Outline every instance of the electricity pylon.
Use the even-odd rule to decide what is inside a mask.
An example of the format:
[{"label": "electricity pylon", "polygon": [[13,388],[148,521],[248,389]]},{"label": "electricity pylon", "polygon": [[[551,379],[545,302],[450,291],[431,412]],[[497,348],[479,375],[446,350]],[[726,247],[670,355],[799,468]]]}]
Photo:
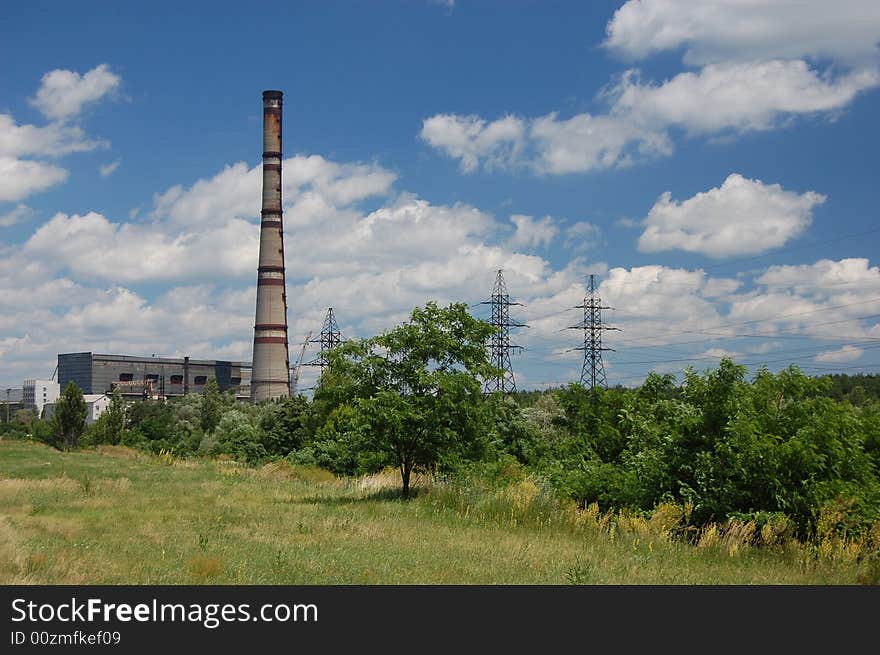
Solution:
[{"label": "electricity pylon", "polygon": [[619,328],[607,326],[602,322],[602,309],[614,309],[610,306],[602,306],[595,274],[590,274],[588,279],[587,292],[583,304],[573,308],[583,308],[583,322],[569,327],[569,329],[579,329],[584,331],[584,341],[582,346],[572,349],[585,351],[580,382],[592,392],[597,386],[607,387],[607,379],[602,356],[603,351],[615,351],[602,345],[602,331],[619,330]]},{"label": "electricity pylon", "polygon": [[320,351],[317,357],[305,365],[312,366],[320,366],[322,374],[325,367],[329,366],[329,361],[327,357],[328,351],[343,342],[335,317],[332,306],[327,310],[319,337],[311,340],[311,343],[320,343]]},{"label": "electricity pylon", "polygon": [[496,328],[496,332],[490,338],[490,354],[492,364],[502,372],[496,377],[488,379],[485,384],[485,392],[490,393],[496,391],[507,393],[516,392],[516,386],[510,358],[510,349],[522,349],[522,346],[510,344],[510,329],[518,327],[529,327],[524,324],[510,319],[509,310],[510,306],[522,306],[517,302],[511,302],[503,277],[501,269],[498,269],[494,288],[490,299],[482,302],[491,306],[491,325]]}]

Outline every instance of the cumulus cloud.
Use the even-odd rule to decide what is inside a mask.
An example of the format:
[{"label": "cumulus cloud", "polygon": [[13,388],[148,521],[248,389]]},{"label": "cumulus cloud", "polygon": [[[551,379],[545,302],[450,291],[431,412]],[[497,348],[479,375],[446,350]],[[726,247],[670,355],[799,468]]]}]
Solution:
[{"label": "cumulus cloud", "polygon": [[0,156],[0,201],[19,201],[31,195],[52,187],[66,180],[68,176],[68,171],[48,163]]},{"label": "cumulus cloud", "polygon": [[672,154],[674,131],[679,130],[690,136],[724,137],[779,128],[804,115],[835,118],[861,94],[880,86],[880,16],[871,0],[845,0],[830,13],[822,0],[783,0],[773,3],[720,1],[694,3],[686,0],[631,0],[617,11],[608,26],[605,47],[630,59],[640,59],[665,50],[686,48],[685,64],[698,66],[697,70],[683,71],[661,82],[643,81],[639,69],[629,69],[597,94],[597,100],[607,105],[603,110],[561,118],[556,111],[540,117],[505,116],[494,121],[475,115],[438,114],[424,120],[420,136],[429,145],[457,161],[463,174],[479,170],[522,169],[535,173],[556,175],[616,168]]},{"label": "cumulus cloud", "polygon": [[0,114],[0,156],[11,157],[31,156],[52,157],[56,158],[73,153],[90,151],[107,146],[106,142],[89,138],[81,128],[77,126],[53,123],[41,127],[33,125],[18,125],[11,114]]},{"label": "cumulus cloud", "polygon": [[829,362],[833,363],[850,362],[858,360],[864,353],[864,349],[850,345],[846,345],[836,350],[822,352],[813,359],[818,362]]},{"label": "cumulus cloud", "polygon": [[96,280],[110,280],[128,283],[152,280],[174,280],[185,276],[208,277],[219,274],[237,276],[255,271],[259,238],[259,227],[245,221],[233,219],[219,224],[210,231],[170,231],[158,224],[115,223],[101,214],[90,212],[84,215],[57,214],[35,232],[22,246],[22,255],[43,261],[49,269],[69,272],[83,279]]},{"label": "cumulus cloud", "polygon": [[561,174],[611,168],[631,164],[634,154],[649,157],[671,154],[672,149],[671,141],[665,133],[652,127],[640,125],[627,116],[618,114],[593,116],[589,114],[578,114],[568,119],[560,120],[555,112],[531,122],[530,136],[535,155],[531,166],[538,173]]},{"label": "cumulus cloud", "polygon": [[[187,189],[178,184],[155,196],[151,217],[170,221],[179,225],[195,225],[216,222],[219,218],[259,218],[261,197],[262,165],[250,167],[242,161],[228,166],[212,177],[199,180]],[[300,155],[283,160],[282,198],[286,208],[296,207],[302,213],[321,205],[328,207],[346,207],[368,198],[386,194],[396,178],[395,174],[376,164],[340,164],[316,155]]]},{"label": "cumulus cloud", "polygon": [[[880,85],[880,71],[871,67],[836,76],[815,72],[803,60],[761,62],[712,64],[696,72],[683,72],[660,84],[642,82],[639,71],[629,70],[601,96],[611,103],[605,114],[580,113],[564,120],[555,112],[533,119],[508,116],[491,123],[474,116],[437,115],[424,121],[421,136],[424,141],[459,162],[462,173],[517,167],[537,173],[555,175],[623,167],[638,161],[671,155],[674,150],[670,129],[679,129],[690,135],[714,137],[774,129],[797,116],[835,115],[853,102],[857,95]],[[515,125],[517,129],[501,130],[498,124]]]},{"label": "cumulus cloud", "polygon": [[785,190],[778,184],[765,184],[759,180],[750,180],[738,174],[731,174],[720,187],[713,188],[680,202],[673,199],[670,192],[664,192],[643,221],[645,229],[638,241],[639,251],[650,252],[677,249],[701,253],[711,257],[718,257],[759,253],[780,246],[803,232],[811,224],[813,207],[824,202],[827,197],[812,191],[800,194]]},{"label": "cumulus cloud", "polygon": [[517,165],[524,141],[525,127],[523,120],[513,116],[507,116],[488,122],[476,116],[463,116],[447,114],[438,114],[423,121],[420,137],[431,146],[460,161],[460,167],[463,173],[474,173],[481,164],[490,170],[494,168],[508,168]]},{"label": "cumulus cloud", "polygon": [[548,247],[559,231],[555,220],[549,215],[537,220],[527,215],[515,214],[510,216],[510,220],[515,226],[515,232],[509,241],[509,245],[514,248],[523,248]]},{"label": "cumulus cloud", "polygon": [[[67,170],[43,159],[48,158],[57,158],[71,153],[88,151],[103,146],[103,142],[89,139],[80,127],[52,124],[41,127],[30,125],[18,125],[10,114],[0,114],[0,201],[18,201],[50,188],[65,181],[69,175]],[[43,160],[28,158],[40,156]]]},{"label": "cumulus cloud", "polygon": [[843,0],[835,2],[832,11],[824,0],[775,0],[771,2],[731,2],[727,0],[702,0],[698,4],[688,0],[630,0],[617,10],[607,26],[606,48],[628,59],[641,59],[659,52],[683,49],[685,63],[696,65],[739,59],[792,59],[805,57],[851,61],[859,61],[877,56],[880,39],[880,15],[874,0]]},{"label": "cumulus cloud", "polygon": [[[711,348],[744,351],[721,341],[728,334],[719,324],[768,318],[760,331],[795,330],[822,338],[837,326],[817,327],[815,313],[799,318],[780,318],[780,313],[817,310],[870,298],[871,290],[838,289],[838,282],[880,283],[880,272],[865,261],[819,262],[807,270],[768,269],[751,291],[741,291],[742,280],[661,266],[615,268],[577,256],[559,267],[531,251],[557,239],[595,240],[599,230],[584,220],[568,225],[554,218],[514,214],[509,223],[468,204],[438,205],[413,194],[393,191],[394,175],[376,164],[337,163],[318,156],[298,156],[285,160],[284,205],[291,353],[311,331],[319,330],[325,308],[333,305],[345,336],[368,336],[404,320],[412,308],[431,299],[441,302],[466,301],[488,318],[488,308],[476,304],[490,295],[497,269],[502,269],[512,298],[525,304],[512,313],[532,328],[517,331],[514,341],[528,347],[529,364],[513,362],[520,383],[562,384],[578,376],[581,352],[565,352],[580,342],[581,334],[565,328],[579,321],[586,273],[599,273],[603,302],[616,308],[605,319],[624,330],[608,336],[608,345],[623,351],[644,344],[675,344],[682,330],[706,330],[705,341],[691,347],[691,357],[718,354]],[[53,368],[56,353],[85,350],[250,359],[259,231],[259,168],[235,163],[206,178],[157,193],[151,214],[145,220],[125,221],[95,213],[57,213],[19,246],[0,248],[0,337],[6,350],[0,367],[10,381]],[[607,365],[619,381],[645,374],[611,352]],[[853,318],[847,334],[880,337],[880,326],[865,325],[856,312],[835,315]],[[808,279],[823,288],[800,289],[785,280]],[[317,371],[303,369],[300,386],[309,387]],[[853,310],[870,312],[872,304],[853,306]]]},{"label": "cumulus cloud", "polygon": [[69,122],[78,114],[86,103],[95,102],[118,86],[121,80],[104,66],[99,66],[81,77],[76,72],[56,70],[44,75],[41,86],[31,103],[53,121],[44,126],[21,125],[8,113],[0,114],[0,201],[18,201],[62,183],[69,177],[67,170],[45,160],[54,159],[74,153],[89,151],[108,146],[106,142],[88,137],[82,128]]},{"label": "cumulus cloud", "polygon": [[81,75],[75,71],[60,69],[52,70],[44,75],[35,97],[30,100],[31,104],[50,120],[60,121],[72,118],[81,113],[85,106],[96,102],[120,87],[121,77],[112,72],[107,64],[102,64]]},{"label": "cumulus cloud", "polygon": [[[0,251],[0,278],[10,273],[9,286],[34,290],[34,278],[49,284],[32,298],[9,295],[32,309],[31,313],[16,311],[0,329],[0,337],[28,338],[31,353],[45,352],[39,344],[65,351],[90,349],[169,353],[172,346],[203,356],[250,356],[250,350],[259,232],[259,169],[237,163],[193,184],[177,186],[156,195],[153,210],[145,221],[120,221],[98,213],[56,214],[18,247]],[[394,174],[374,164],[340,164],[317,156],[300,156],[284,161],[284,208],[291,344],[297,344],[309,330],[319,329],[325,307],[336,306],[341,324],[350,336],[367,336],[405,319],[412,307],[433,299],[441,303],[480,300],[490,294],[497,268],[503,269],[514,292],[533,296],[578,283],[582,273],[577,266],[555,272],[546,260],[526,251],[547,242],[557,230],[552,218],[521,218],[517,245],[501,240],[505,226],[487,213],[467,204],[437,205],[410,193],[391,193]],[[172,290],[151,301],[137,289],[170,284]],[[359,203],[380,197],[380,207],[366,212]],[[70,326],[70,335],[61,338],[51,326]],[[215,288],[212,283],[221,278],[224,286]],[[310,373],[304,372],[303,384],[308,384]]]},{"label": "cumulus cloud", "polygon": [[801,60],[786,61],[775,60],[763,62],[711,64],[697,72],[682,73],[659,85],[641,83],[637,71],[628,71],[611,92],[616,98],[612,112],[640,125],[660,130],[675,126],[691,134],[710,135],[727,131],[744,132],[772,129],[793,116],[837,111],[850,104],[857,94],[880,85],[880,73],[875,69],[862,69],[834,78],[829,75],[821,75]]},{"label": "cumulus cloud", "polygon": [[[806,293],[825,293],[848,294],[859,292],[880,293],[880,268],[870,265],[869,260],[864,258],[846,258],[838,261],[823,259],[813,264],[799,265],[773,265],[755,281],[771,289],[784,288]],[[846,301],[849,296],[843,296],[840,301]]]}]

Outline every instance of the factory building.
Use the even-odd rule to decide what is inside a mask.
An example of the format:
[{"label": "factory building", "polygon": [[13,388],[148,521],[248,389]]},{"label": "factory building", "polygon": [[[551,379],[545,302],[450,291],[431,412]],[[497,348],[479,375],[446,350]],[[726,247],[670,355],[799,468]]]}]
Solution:
[{"label": "factory building", "polygon": [[28,379],[23,381],[22,394],[22,407],[25,409],[31,409],[35,411],[37,417],[41,417],[44,406],[48,403],[54,403],[58,398],[60,394],[60,385],[55,380],[35,379]]},{"label": "factory building", "polygon": [[62,390],[70,381],[75,382],[84,394],[111,394],[117,386],[126,398],[172,398],[191,393],[201,393],[210,378],[215,378],[221,391],[233,390],[238,399],[246,401],[250,398],[251,363],[216,360],[199,360],[187,358],[146,357],[81,352],[58,354],[58,381]]},{"label": "factory building", "polygon": [[11,416],[14,416],[17,411],[22,408],[23,392],[23,388],[7,388],[0,393],[0,419],[9,422]]}]

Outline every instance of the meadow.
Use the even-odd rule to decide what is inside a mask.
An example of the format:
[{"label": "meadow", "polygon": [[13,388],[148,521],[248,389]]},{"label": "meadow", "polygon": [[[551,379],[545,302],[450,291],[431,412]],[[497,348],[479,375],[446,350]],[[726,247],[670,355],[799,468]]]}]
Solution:
[{"label": "meadow", "polygon": [[708,526],[690,542],[673,535],[674,512],[655,511],[651,517],[622,513],[601,513],[595,504],[582,509],[555,499],[530,478],[496,489],[414,479],[413,499],[399,498],[399,475],[392,471],[358,477],[339,477],[317,467],[297,466],[281,461],[253,467],[223,459],[184,459],[150,454],[117,445],[63,452],[33,441],[0,439],[0,584],[468,584],[737,584],[828,585],[877,583],[878,572],[846,541],[804,545],[792,539],[757,546],[748,523]]}]

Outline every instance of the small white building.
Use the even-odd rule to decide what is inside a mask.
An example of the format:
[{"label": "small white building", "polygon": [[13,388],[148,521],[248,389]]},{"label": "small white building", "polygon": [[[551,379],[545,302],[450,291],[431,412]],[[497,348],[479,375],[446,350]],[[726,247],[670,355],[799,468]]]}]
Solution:
[{"label": "small white building", "polygon": [[86,424],[92,424],[106,411],[110,404],[111,398],[105,394],[84,394],[84,398],[86,403],[88,412],[86,420]]},{"label": "small white building", "polygon": [[38,379],[28,379],[23,382],[22,395],[22,407],[25,409],[33,409],[39,418],[42,414],[44,406],[48,403],[55,403],[60,395],[60,387],[59,383],[52,380]]},{"label": "small white building", "polygon": [[[83,397],[85,401],[87,410],[86,421],[87,426],[93,423],[109,408],[111,398],[105,394],[84,394]],[[54,415],[56,407],[56,402],[51,403],[47,403],[45,407],[45,419],[50,420]]]}]

